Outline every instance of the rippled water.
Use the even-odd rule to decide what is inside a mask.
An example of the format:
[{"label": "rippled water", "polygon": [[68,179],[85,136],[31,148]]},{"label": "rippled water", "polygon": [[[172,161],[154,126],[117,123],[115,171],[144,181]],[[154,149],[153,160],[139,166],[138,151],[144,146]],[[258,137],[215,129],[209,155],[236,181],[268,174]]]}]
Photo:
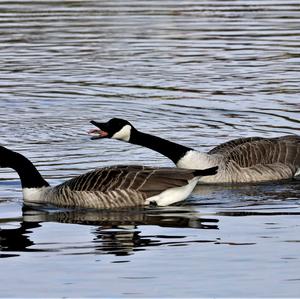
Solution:
[{"label": "rippled water", "polygon": [[[29,157],[52,185],[96,167],[121,163],[173,166],[167,159],[152,151],[112,140],[91,141],[86,134],[91,119],[106,121],[115,116],[129,119],[137,128],[204,151],[222,142],[244,136],[277,136],[285,134],[299,134],[300,90],[300,4],[297,0],[159,1],[68,1],[0,0],[0,143]],[[142,210],[94,212],[54,210],[22,210],[22,196],[18,177],[13,171],[1,168],[0,173],[0,282],[0,297],[90,297],[204,297],[300,297],[300,232],[299,217],[300,211],[299,182],[261,184],[241,186],[198,187],[191,199],[179,206]]]}]

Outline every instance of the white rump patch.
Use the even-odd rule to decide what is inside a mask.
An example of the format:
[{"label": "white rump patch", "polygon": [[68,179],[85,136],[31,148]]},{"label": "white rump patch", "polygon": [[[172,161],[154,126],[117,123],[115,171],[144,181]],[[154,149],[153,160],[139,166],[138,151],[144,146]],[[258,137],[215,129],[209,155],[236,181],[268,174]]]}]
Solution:
[{"label": "white rump patch", "polygon": [[129,125],[125,125],[122,129],[115,133],[111,138],[121,140],[128,142],[130,138],[131,132],[131,126]]},{"label": "white rump patch", "polygon": [[158,195],[154,196],[151,197],[146,199],[145,204],[148,205],[152,202],[154,202],[159,206],[167,206],[172,204],[178,202],[185,200],[192,192],[199,180],[199,177],[196,177],[191,180],[185,185],[184,186],[171,188],[164,191]]}]

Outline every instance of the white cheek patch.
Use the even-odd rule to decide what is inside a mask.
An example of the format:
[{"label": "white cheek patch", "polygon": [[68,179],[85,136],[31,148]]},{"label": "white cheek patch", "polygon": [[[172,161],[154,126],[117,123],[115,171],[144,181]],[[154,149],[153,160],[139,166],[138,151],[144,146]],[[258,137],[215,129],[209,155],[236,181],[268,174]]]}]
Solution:
[{"label": "white cheek patch", "polygon": [[129,125],[125,125],[122,129],[114,134],[111,138],[121,140],[128,142],[130,138],[131,132],[131,126]]}]

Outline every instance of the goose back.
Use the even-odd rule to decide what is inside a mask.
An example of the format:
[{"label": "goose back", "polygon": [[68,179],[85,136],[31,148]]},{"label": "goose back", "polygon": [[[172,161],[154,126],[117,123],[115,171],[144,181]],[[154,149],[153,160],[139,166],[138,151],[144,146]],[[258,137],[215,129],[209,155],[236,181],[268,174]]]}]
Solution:
[{"label": "goose back", "polygon": [[300,167],[300,137],[291,135],[268,139],[264,138],[256,138],[251,140],[245,141],[239,144],[234,147],[230,144],[229,146],[221,148],[218,152],[223,154],[226,163],[231,161],[235,161],[240,167],[249,167],[260,164],[265,164],[263,165],[271,164],[280,163],[296,167]]},{"label": "goose back", "polygon": [[249,137],[245,138],[240,138],[231,140],[221,144],[217,146],[208,152],[208,154],[221,154],[229,152],[229,151],[234,149],[241,145],[248,143],[250,143],[254,141],[262,140],[265,138],[259,137]]},{"label": "goose back", "polygon": [[131,189],[138,190],[142,192],[160,192],[166,189],[181,186],[185,184],[195,176],[194,174],[195,170],[191,170],[171,168],[166,167],[158,168],[136,165],[116,165],[118,166],[107,167],[86,173],[61,184],[60,187],[68,186],[73,191],[88,191],[92,192],[95,191],[106,192],[118,189]]}]

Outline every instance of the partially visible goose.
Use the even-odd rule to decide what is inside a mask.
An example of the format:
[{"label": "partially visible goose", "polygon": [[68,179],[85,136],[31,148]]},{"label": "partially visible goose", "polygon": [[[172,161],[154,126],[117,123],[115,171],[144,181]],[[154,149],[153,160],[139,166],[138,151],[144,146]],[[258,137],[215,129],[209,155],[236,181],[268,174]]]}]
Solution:
[{"label": "partially visible goose", "polygon": [[163,206],[184,200],[190,195],[201,176],[216,174],[216,167],[205,170],[182,170],[170,168],[155,168],[140,166],[113,166],[95,170],[71,179],[57,186],[50,187],[32,163],[27,158],[20,154],[0,146],[0,167],[6,167],[14,169],[18,174],[21,181],[23,192],[24,202],[28,204],[51,204],[60,207],[75,207],[84,208],[107,209],[147,205],[153,202],[160,206]]},{"label": "partially visible goose", "polygon": [[197,169],[203,169],[218,165],[219,166],[218,173],[213,176],[200,178],[200,182],[209,183],[240,183],[266,181],[286,179],[295,177],[300,175],[300,137],[295,135],[290,135],[274,138],[269,138],[253,137],[236,139],[219,145],[207,153],[203,153],[190,148],[161,138],[156,136],[144,133],[138,130],[126,120],[114,118],[105,123],[90,121],[99,129],[92,129],[90,132],[92,139],[103,138],[112,138],[143,146],[158,152],[172,160],[178,168]]}]

